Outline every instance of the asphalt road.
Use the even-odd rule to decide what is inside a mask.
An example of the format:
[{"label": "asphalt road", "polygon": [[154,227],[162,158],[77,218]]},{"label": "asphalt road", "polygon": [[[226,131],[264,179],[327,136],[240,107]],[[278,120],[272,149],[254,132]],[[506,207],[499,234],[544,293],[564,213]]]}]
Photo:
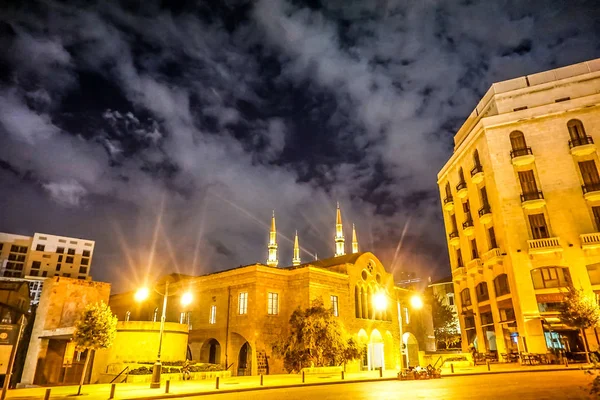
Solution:
[{"label": "asphalt road", "polygon": [[328,400],[393,399],[410,400],[414,399],[441,400],[496,400],[506,400],[515,399],[519,400],[568,399],[590,399],[589,388],[594,377],[579,371],[562,371],[558,372],[540,372],[452,377],[423,381],[390,381],[344,384],[288,388],[192,397],[187,399],[220,400],[269,400],[292,399]]}]

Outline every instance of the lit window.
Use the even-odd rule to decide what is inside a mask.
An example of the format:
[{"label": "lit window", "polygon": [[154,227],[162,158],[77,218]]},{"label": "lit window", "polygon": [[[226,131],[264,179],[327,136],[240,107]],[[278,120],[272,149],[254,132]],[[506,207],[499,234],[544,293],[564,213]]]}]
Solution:
[{"label": "lit window", "polygon": [[450,306],[454,306],[454,296],[453,294],[449,294],[447,295],[448,305]]},{"label": "lit window", "polygon": [[279,309],[278,304],[279,306],[278,297],[278,293],[273,293],[269,292],[268,295],[268,314],[271,315],[277,315],[279,311]]},{"label": "lit window", "polygon": [[332,295],[330,296],[331,302],[331,304],[333,315],[337,317],[338,316],[339,316],[338,300],[338,296]]},{"label": "lit window", "polygon": [[209,323],[212,324],[216,324],[216,305],[212,305],[210,310],[210,314]]},{"label": "lit window", "polygon": [[247,314],[248,298],[248,293],[246,292],[241,292],[243,293],[239,293],[238,300],[238,313],[241,315]]},{"label": "lit window", "polygon": [[405,323],[408,324],[410,323],[410,320],[409,309],[405,307],[404,309],[405,319]]}]

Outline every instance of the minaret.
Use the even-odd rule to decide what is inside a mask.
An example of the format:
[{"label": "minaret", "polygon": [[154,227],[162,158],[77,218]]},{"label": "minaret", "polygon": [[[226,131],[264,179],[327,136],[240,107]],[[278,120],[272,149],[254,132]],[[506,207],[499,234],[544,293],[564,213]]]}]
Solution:
[{"label": "minaret", "polygon": [[354,223],[353,225],[352,238],[352,253],[354,254],[359,252],[358,246],[358,242],[355,227]]},{"label": "minaret", "polygon": [[299,243],[297,230],[295,234],[294,245],[293,256],[292,263],[293,267],[301,264]]},{"label": "minaret", "polygon": [[335,242],[336,248],[335,257],[345,255],[345,249],[343,231],[342,225],[342,221],[340,207],[338,201],[337,205],[336,220],[336,229]]},{"label": "minaret", "polygon": [[277,253],[276,232],[276,225],[275,220],[274,209],[273,212],[269,237],[268,252],[267,266],[278,267]]}]

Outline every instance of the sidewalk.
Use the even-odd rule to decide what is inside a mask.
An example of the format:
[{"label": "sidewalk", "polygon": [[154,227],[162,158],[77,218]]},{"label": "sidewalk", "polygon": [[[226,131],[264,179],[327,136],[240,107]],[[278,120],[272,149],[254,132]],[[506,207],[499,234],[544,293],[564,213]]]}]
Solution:
[{"label": "sidewalk", "polygon": [[[397,379],[397,370],[384,371],[381,379],[378,371],[370,371],[355,373],[345,373],[345,380],[341,381],[341,374],[305,375],[305,382],[302,384],[302,375],[263,375],[263,386],[260,385],[260,376],[253,376],[233,377],[219,380],[219,390],[216,389],[216,380],[192,381],[173,381],[170,386],[169,394],[165,394],[165,386],[164,382],[160,389],[150,389],[148,383],[140,384],[116,384],[115,399],[123,400],[127,399],[138,400],[148,398],[165,398],[189,395],[204,395],[219,393],[269,389],[287,387],[360,382]],[[571,364],[568,368],[560,365],[548,365],[522,366],[518,364],[500,364],[490,364],[490,372],[485,365],[481,365],[461,368],[455,367],[453,374],[449,368],[442,368],[442,378],[446,378],[472,375],[529,372],[546,371],[565,371],[592,368],[590,364]],[[109,400],[111,385],[107,384],[84,385],[82,395],[76,398],[84,400]],[[43,399],[47,388],[41,387],[35,388],[13,389],[8,391],[7,398],[13,400],[36,399]],[[51,388],[51,399],[73,399],[78,387],[74,386],[57,386]]]}]

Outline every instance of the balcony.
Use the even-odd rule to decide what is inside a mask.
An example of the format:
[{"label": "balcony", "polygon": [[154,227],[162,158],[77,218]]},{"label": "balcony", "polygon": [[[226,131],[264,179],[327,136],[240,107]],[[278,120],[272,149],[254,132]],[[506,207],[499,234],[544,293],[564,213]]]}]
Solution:
[{"label": "balcony", "polygon": [[454,232],[450,232],[448,236],[449,236],[449,243],[454,246],[458,246],[460,242],[460,240],[459,235],[457,231],[452,231]]},{"label": "balcony", "polygon": [[474,233],[475,229],[473,224],[473,220],[469,217],[462,225],[463,229],[463,233],[467,236],[472,236]]},{"label": "balcony", "polygon": [[481,223],[485,225],[486,224],[490,223],[492,220],[492,216],[491,209],[489,205],[490,204],[484,204],[482,208],[479,209],[478,213],[480,220]]},{"label": "balcony", "polygon": [[519,149],[513,149],[510,153],[511,161],[514,166],[522,166],[530,164],[534,162],[535,158],[532,152],[531,147],[526,147]]},{"label": "balcony", "polygon": [[589,201],[596,201],[600,200],[600,183],[590,183],[592,184],[588,184],[582,185],[582,189],[584,196],[585,199]]},{"label": "balcony", "polygon": [[456,267],[452,272],[454,281],[458,283],[458,282],[466,280],[466,269],[463,265],[462,267]]},{"label": "balcony", "polygon": [[564,251],[560,243],[560,239],[557,237],[552,237],[550,238],[544,238],[540,239],[528,240],[528,249],[530,255],[537,255],[553,253],[558,253]]},{"label": "balcony", "polygon": [[538,191],[534,192],[528,192],[521,195],[522,208],[530,210],[543,207],[546,203],[542,191]]},{"label": "balcony", "polygon": [[491,267],[495,265],[503,263],[502,262],[502,257],[503,257],[500,249],[498,248],[494,248],[482,254],[482,259],[484,266]]},{"label": "balcony", "polygon": [[580,238],[582,249],[587,250],[591,250],[600,248],[600,233],[596,232],[594,233],[586,234],[582,234],[581,233]]},{"label": "balcony", "polygon": [[462,199],[466,198],[468,193],[467,186],[466,182],[462,181],[463,182],[459,182],[456,187],[458,197],[461,199]]},{"label": "balcony", "polygon": [[474,275],[477,273],[483,273],[483,269],[484,265],[481,260],[480,258],[475,258],[467,263],[467,270],[470,275]]},{"label": "balcony", "polygon": [[571,154],[575,156],[583,156],[588,155],[592,153],[597,149],[595,145],[592,137],[588,136],[584,136],[569,140],[569,146]]},{"label": "balcony", "polygon": [[479,184],[483,181],[484,177],[483,168],[481,165],[476,165],[471,171],[471,179],[474,184]]},{"label": "balcony", "polygon": [[443,206],[444,210],[448,212],[452,212],[454,209],[454,201],[452,196],[447,196],[443,201]]}]

